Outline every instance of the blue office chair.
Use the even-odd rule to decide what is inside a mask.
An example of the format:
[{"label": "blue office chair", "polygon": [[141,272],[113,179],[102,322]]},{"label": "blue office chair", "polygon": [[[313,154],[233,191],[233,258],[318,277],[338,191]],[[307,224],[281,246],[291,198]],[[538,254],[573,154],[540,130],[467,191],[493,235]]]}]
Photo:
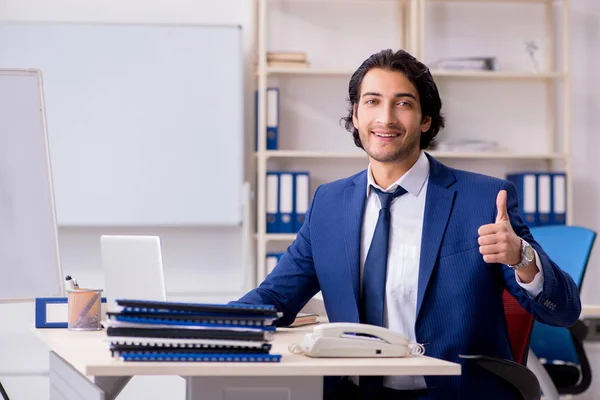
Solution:
[{"label": "blue office chair", "polygon": [[[574,326],[567,328],[555,327],[535,322],[530,343],[531,349],[540,360],[543,366],[552,380],[559,394],[579,394],[588,389],[591,383],[591,372],[589,363],[583,347],[583,341],[587,334],[587,327],[580,319]],[[530,230],[534,238],[549,256],[559,267],[570,275],[578,286],[580,293],[589,258],[596,236],[596,232],[587,228],[575,226],[558,225],[554,226],[531,227]]]}]

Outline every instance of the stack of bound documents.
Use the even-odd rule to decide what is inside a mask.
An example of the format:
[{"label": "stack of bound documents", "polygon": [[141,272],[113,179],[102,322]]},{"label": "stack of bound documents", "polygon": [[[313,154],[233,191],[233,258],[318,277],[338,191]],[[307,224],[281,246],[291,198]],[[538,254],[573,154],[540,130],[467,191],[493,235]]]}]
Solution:
[{"label": "stack of bound documents", "polygon": [[107,340],[113,357],[125,361],[153,361],[232,362],[279,362],[282,355],[270,354],[271,344],[275,330],[274,322],[282,315],[273,307],[266,305],[226,305],[186,303],[117,299],[118,312],[107,312],[107,320],[103,322],[107,330]]}]

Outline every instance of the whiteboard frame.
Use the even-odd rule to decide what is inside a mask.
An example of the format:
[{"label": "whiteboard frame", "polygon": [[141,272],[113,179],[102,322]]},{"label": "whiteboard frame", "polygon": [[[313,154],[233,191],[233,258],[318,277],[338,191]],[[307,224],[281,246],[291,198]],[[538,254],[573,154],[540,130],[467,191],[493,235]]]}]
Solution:
[{"label": "whiteboard frame", "polygon": [[[42,72],[38,69],[31,68],[15,69],[0,69],[0,75],[23,76],[35,76],[37,80],[38,91],[39,95],[40,113],[41,122],[43,130],[43,138],[45,147],[46,165],[46,171],[48,175],[46,181],[49,185],[48,190],[50,194],[50,198],[52,214],[52,221],[55,228],[55,239],[54,237],[56,259],[54,260],[57,268],[59,287],[59,292],[52,296],[61,297],[65,291],[63,275],[58,240],[58,228],[53,185],[51,164],[48,137],[43,86],[43,79]],[[29,297],[9,298],[0,298],[0,304],[5,303],[11,303],[30,302],[35,300]]]}]

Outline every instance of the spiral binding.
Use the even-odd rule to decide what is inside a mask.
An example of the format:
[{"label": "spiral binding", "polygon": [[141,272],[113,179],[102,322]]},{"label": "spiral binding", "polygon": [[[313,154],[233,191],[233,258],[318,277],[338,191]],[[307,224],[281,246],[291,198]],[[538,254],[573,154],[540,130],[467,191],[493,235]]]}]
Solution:
[{"label": "spiral binding", "polygon": [[250,362],[269,363],[280,362],[282,356],[278,354],[193,354],[171,353],[138,354],[124,352],[118,357],[124,361],[152,361],[175,362]]}]

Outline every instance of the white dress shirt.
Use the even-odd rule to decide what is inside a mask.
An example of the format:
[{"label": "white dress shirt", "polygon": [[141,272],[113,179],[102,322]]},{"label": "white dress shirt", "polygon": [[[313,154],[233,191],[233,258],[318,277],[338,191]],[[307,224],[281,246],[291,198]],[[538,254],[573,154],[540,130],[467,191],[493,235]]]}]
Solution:
[{"label": "white dress shirt", "polygon": [[[429,174],[429,161],[423,151],[419,158],[408,172],[387,188],[381,188],[373,180],[370,164],[367,173],[366,201],[361,236],[360,284],[362,294],[362,281],[364,265],[376,226],[381,205],[377,193],[371,189],[371,185],[385,192],[392,192],[400,185],[408,192],[392,200],[390,209],[391,217],[384,312],[384,326],[404,336],[411,342],[415,343],[415,330],[418,278],[423,220],[425,207]],[[384,386],[402,390],[427,388],[423,376],[384,376]],[[543,275],[539,272],[531,283],[525,285],[517,277],[517,281],[531,297],[535,297],[543,288]],[[541,265],[536,253],[536,262],[541,273]],[[352,377],[353,383],[358,384],[358,377]]]}]

